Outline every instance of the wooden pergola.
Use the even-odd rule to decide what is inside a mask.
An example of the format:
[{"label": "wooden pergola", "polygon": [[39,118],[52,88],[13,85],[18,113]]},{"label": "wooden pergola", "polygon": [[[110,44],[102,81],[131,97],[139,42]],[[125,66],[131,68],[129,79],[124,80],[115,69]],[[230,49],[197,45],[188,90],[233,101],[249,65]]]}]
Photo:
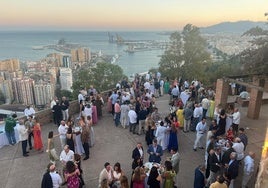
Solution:
[{"label": "wooden pergola", "polygon": [[[247,116],[252,119],[258,119],[262,103],[263,93],[264,92],[268,92],[268,75],[267,75],[261,74],[263,75],[243,75],[237,76],[227,77],[220,79],[217,80],[216,91],[215,103],[216,105],[220,104],[224,106],[226,106],[229,92],[229,83],[235,83],[239,85],[244,86],[248,89],[250,89],[250,96],[248,110]],[[246,82],[238,80],[238,78],[249,79],[252,81],[250,82]]]}]

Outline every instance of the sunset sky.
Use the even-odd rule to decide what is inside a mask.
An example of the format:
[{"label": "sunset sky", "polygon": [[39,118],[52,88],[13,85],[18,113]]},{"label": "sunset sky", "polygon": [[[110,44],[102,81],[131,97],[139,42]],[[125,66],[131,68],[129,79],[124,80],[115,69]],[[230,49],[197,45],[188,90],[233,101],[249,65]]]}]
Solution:
[{"label": "sunset sky", "polygon": [[215,24],[226,21],[250,20],[255,21],[267,21],[263,13],[268,12],[268,0],[0,0],[0,28],[31,29],[45,28],[50,29],[141,29],[174,29],[181,28],[188,23],[201,27]]}]

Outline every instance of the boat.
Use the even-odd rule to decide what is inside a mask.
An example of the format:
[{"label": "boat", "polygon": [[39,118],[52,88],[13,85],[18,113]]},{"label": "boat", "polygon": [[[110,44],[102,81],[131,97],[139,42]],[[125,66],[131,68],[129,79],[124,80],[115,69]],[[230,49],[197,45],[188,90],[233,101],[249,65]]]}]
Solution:
[{"label": "boat", "polygon": [[116,54],[112,57],[111,62],[111,64],[115,64],[119,58],[119,56],[120,55]]},{"label": "boat", "polygon": [[44,47],[42,46],[33,46],[32,49],[35,50],[44,50]]}]

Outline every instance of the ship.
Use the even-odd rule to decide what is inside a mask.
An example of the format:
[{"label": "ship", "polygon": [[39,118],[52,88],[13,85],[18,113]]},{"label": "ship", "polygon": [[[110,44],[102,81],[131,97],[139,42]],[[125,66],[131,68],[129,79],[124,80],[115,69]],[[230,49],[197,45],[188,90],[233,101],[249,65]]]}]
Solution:
[{"label": "ship", "polygon": [[44,46],[33,46],[32,49],[35,50],[44,50]]}]

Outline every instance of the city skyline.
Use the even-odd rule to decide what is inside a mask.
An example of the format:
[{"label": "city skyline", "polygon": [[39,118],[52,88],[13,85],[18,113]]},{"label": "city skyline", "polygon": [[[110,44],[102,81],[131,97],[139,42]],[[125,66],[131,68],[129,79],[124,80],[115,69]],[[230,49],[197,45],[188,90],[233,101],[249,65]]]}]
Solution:
[{"label": "city skyline", "polygon": [[168,30],[175,29],[180,29],[185,25],[190,23],[199,27],[203,27],[223,22],[229,21],[233,22],[242,20],[261,21],[267,21],[264,15],[268,10],[268,0],[263,0],[256,1],[248,0],[202,0],[204,1],[192,0],[185,1],[179,0],[148,0],[144,1],[138,0],[116,0],[112,1],[106,0],[93,1],[87,0],[76,0],[78,1],[62,0],[46,1],[42,0],[38,1],[34,0],[10,0],[1,2],[0,11],[0,29],[87,29],[91,30],[102,29],[164,29]]}]

